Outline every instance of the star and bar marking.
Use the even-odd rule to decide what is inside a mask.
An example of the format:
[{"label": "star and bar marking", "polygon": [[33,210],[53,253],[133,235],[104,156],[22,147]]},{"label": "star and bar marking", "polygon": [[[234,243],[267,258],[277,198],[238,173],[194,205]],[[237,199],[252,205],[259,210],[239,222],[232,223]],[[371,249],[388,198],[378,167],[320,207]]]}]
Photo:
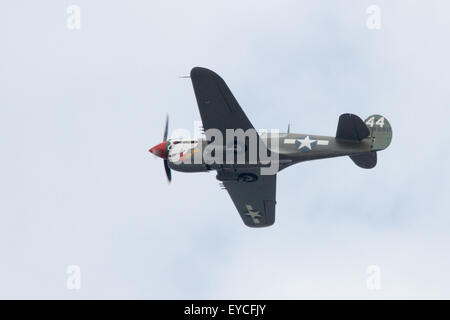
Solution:
[{"label": "star and bar marking", "polygon": [[303,138],[291,139],[284,139],[284,143],[287,144],[295,144],[298,150],[304,150],[309,151],[313,149],[316,145],[328,145],[329,141],[327,140],[311,139],[309,135]]},{"label": "star and bar marking", "polygon": [[261,220],[257,219],[263,217],[261,216],[259,211],[254,211],[253,207],[251,205],[247,204],[246,207],[248,211],[244,214],[250,216],[255,224],[259,224]]}]

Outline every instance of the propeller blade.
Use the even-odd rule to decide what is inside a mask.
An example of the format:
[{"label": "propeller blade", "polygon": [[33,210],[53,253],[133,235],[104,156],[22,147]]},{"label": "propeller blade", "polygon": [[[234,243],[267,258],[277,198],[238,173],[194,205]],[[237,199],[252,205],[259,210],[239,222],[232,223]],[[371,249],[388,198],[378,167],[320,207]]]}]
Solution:
[{"label": "propeller blade", "polygon": [[169,168],[167,159],[164,159],[164,166],[167,178],[169,183],[171,182],[171,169]]},{"label": "propeller blade", "polygon": [[164,133],[163,141],[166,141],[167,140],[168,132],[168,125],[169,119],[167,114],[166,119],[166,121]]}]

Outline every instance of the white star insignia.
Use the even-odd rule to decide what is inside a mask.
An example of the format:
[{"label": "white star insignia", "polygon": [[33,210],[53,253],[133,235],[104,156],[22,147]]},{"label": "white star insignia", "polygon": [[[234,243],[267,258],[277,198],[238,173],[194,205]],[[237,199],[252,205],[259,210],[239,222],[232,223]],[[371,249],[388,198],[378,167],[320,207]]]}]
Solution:
[{"label": "white star insignia", "polygon": [[297,142],[301,145],[295,144],[298,145],[298,150],[299,150],[305,147],[309,149],[310,150],[312,150],[311,144],[312,144],[318,140],[311,140],[308,135],[303,139],[297,139],[296,142]]}]

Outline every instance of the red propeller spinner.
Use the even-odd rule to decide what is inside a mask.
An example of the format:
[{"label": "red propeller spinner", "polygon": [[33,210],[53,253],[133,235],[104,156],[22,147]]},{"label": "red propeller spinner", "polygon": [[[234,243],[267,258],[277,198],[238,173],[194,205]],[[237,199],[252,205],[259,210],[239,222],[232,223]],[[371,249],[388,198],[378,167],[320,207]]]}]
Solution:
[{"label": "red propeller spinner", "polygon": [[166,141],[163,142],[149,149],[149,153],[150,152],[155,155],[163,159],[167,159],[166,148]]}]

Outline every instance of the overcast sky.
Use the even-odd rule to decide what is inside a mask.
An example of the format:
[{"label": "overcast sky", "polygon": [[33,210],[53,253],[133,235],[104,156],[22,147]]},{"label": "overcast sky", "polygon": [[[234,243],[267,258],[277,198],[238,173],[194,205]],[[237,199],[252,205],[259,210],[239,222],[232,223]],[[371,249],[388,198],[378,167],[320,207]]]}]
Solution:
[{"label": "overcast sky", "polygon": [[[141,299],[240,298],[359,298],[363,299],[420,298],[450,298],[450,209],[449,58],[450,5],[449,1],[322,1],[84,1],[6,1],[0,3],[0,298],[137,298]],[[357,167],[348,157],[310,162],[291,167],[278,174],[276,224],[263,230],[245,227],[226,192],[220,189],[214,173],[188,174],[173,172],[172,184],[167,184],[162,161],[148,153],[148,148],[161,142],[166,114],[170,114],[170,129],[191,128],[200,118],[190,80],[178,78],[195,66],[209,67],[223,77],[255,127],[285,130],[289,122],[293,132],[334,136],[339,115],[350,111],[364,118],[372,114],[383,114],[393,126],[392,146],[379,154],[377,167],[368,171]],[[381,30],[368,30],[366,8],[374,3],[381,9]],[[67,269],[71,265],[80,266],[82,287],[78,290],[67,289]],[[81,8],[81,30],[67,28],[67,7],[73,4]],[[379,289],[372,291],[366,280],[374,278],[369,266],[376,266]]]}]

